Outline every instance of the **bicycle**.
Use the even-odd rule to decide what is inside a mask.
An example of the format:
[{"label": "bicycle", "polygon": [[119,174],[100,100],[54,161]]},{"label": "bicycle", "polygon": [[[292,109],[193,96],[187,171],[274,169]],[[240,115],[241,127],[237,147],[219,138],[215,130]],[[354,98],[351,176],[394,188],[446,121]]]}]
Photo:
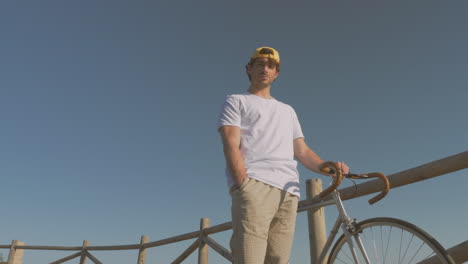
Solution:
[{"label": "bicycle", "polygon": [[319,194],[321,201],[303,208],[305,209],[318,208],[329,205],[336,204],[339,214],[320,255],[317,263],[324,263],[331,246],[341,226],[343,234],[337,239],[328,256],[328,264],[342,263],[347,264],[378,264],[393,263],[404,264],[416,263],[427,264],[432,263],[451,264],[455,263],[442,246],[430,235],[417,226],[402,220],[394,218],[383,217],[367,219],[358,223],[347,215],[339,193],[336,189],[344,178],[358,179],[379,178],[385,183],[385,189],[376,196],[368,201],[372,205],[386,196],[390,188],[389,180],[383,173],[353,174],[342,175],[335,162],[325,162],[319,169],[323,172],[335,175],[330,186]]}]

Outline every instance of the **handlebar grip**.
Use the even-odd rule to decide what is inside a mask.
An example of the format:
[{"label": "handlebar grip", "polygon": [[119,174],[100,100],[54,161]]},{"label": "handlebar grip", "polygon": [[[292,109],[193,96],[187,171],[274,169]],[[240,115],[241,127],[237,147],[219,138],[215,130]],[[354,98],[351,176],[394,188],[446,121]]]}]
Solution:
[{"label": "handlebar grip", "polygon": [[325,197],[336,189],[340,184],[343,178],[342,172],[341,171],[338,167],[337,163],[331,161],[327,161],[327,162],[322,163],[319,168],[319,170],[323,172],[328,174],[333,173],[335,173],[335,177],[333,177],[333,180],[330,186],[321,192],[318,196],[323,199]]},{"label": "handlebar grip", "polygon": [[376,196],[372,198],[368,201],[371,205],[375,203],[385,197],[389,191],[390,187],[390,184],[388,179],[384,174],[377,172],[372,172],[374,173],[362,174],[348,174],[347,178],[348,177],[354,179],[362,179],[377,178],[381,179],[384,183],[384,189]]},{"label": "handlebar grip", "polygon": [[385,185],[383,190],[376,196],[372,198],[368,201],[371,205],[375,203],[385,197],[389,191],[390,187],[390,184],[388,179],[384,174],[377,172],[373,172],[375,173],[371,173],[367,174],[369,178],[377,178],[381,179],[384,183]]},{"label": "handlebar grip", "polygon": [[[329,174],[336,174],[330,186],[321,192],[318,196],[322,199],[328,195],[336,189],[337,189],[344,177],[342,173],[340,168],[338,168],[338,164],[332,161],[328,161],[321,164],[319,168],[320,171]],[[390,188],[390,184],[388,178],[383,174],[378,172],[374,172],[363,175],[364,174],[348,174],[347,178],[348,177],[358,179],[377,178],[381,179],[384,183],[384,189],[376,196],[372,198],[368,201],[371,205],[377,202],[383,198],[388,194]]]}]

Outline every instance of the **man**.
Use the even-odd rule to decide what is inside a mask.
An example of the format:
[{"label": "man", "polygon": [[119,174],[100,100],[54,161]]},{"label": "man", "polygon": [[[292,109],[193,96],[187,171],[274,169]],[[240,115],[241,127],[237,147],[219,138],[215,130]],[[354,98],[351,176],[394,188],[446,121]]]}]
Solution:
[{"label": "man", "polygon": [[[222,139],[227,168],[226,173],[232,199],[232,212],[233,234],[230,242],[234,264],[288,264],[293,238],[299,197],[299,178],[295,158],[312,171],[323,174],[317,169],[324,161],[307,146],[296,114],[292,107],[273,98],[270,93],[272,84],[280,73],[280,57],[275,49],[267,47],[257,48],[245,68],[250,81],[250,86],[247,93],[227,96],[218,123],[218,128]],[[343,173],[348,173],[349,169],[343,162],[338,162]]]}]

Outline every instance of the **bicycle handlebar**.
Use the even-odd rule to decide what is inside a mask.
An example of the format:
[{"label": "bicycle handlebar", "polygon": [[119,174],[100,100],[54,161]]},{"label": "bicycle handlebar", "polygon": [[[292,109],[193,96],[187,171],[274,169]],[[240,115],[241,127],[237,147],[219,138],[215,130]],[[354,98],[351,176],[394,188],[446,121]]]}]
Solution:
[{"label": "bicycle handlebar", "polygon": [[327,161],[327,162],[322,163],[319,168],[319,170],[325,173],[331,174],[335,174],[335,176],[332,181],[331,185],[320,193],[319,197],[323,199],[325,197],[336,189],[337,189],[339,185],[340,185],[343,178],[342,172],[338,168],[338,167],[337,163],[331,161]]},{"label": "bicycle handlebar", "polygon": [[360,179],[377,178],[381,179],[385,185],[383,190],[376,196],[372,198],[368,201],[371,205],[375,203],[385,197],[389,191],[390,187],[390,183],[385,175],[379,172],[375,172],[366,174],[354,174],[350,173],[346,175],[342,175],[341,169],[338,168],[338,164],[332,161],[328,161],[321,164],[319,168],[322,172],[329,174],[336,174],[330,186],[319,194],[319,197],[323,199],[325,197],[336,189],[341,183],[344,177],[356,179]]}]

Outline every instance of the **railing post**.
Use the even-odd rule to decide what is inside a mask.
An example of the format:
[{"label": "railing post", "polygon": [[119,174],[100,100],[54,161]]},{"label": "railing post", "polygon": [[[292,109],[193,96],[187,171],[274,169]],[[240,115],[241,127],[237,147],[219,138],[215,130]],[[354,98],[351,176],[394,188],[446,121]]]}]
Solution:
[{"label": "railing post", "polygon": [[[144,248],[140,247],[139,252],[137,264],[145,264],[146,260],[146,248]],[[140,246],[148,242],[148,237],[146,236],[141,236]]]},{"label": "railing post", "polygon": [[[324,246],[326,242],[326,235],[325,216],[324,207],[316,209],[309,209],[307,213],[308,215],[309,238],[311,263],[314,264],[321,264],[323,263],[318,263],[318,259]],[[322,190],[322,181],[319,179],[310,179],[306,181],[306,191],[308,200],[315,198]],[[325,258],[324,263],[328,262]]]},{"label": "railing post", "polygon": [[11,245],[7,263],[10,264],[23,264],[22,259],[24,252],[24,250],[22,249],[16,249],[16,246],[23,245],[26,243],[18,241],[17,240],[13,240]]},{"label": "railing post", "polygon": [[209,246],[205,243],[203,239],[204,235],[203,233],[203,229],[210,227],[210,219],[208,218],[201,218],[200,223],[200,243],[198,260],[198,264],[208,264],[208,252]]},{"label": "railing post", "polygon": [[83,243],[82,250],[81,254],[82,253],[79,264],[86,264],[86,247],[88,247],[90,243],[88,242],[90,241],[86,240]]}]

